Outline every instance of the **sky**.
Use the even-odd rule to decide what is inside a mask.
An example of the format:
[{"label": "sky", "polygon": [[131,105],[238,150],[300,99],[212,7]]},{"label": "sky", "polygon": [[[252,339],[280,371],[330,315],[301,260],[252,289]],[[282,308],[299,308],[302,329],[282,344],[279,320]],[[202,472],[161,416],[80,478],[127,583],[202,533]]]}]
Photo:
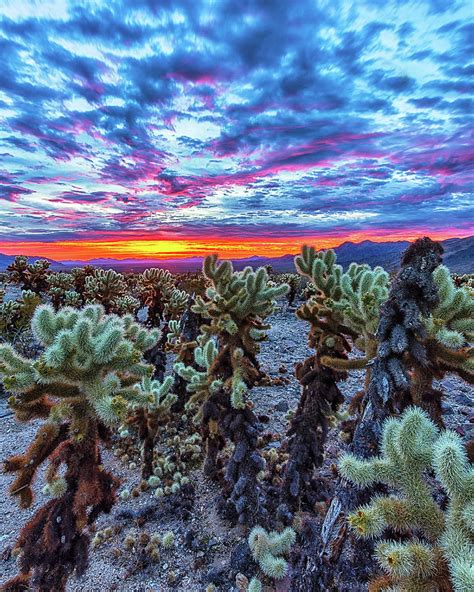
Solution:
[{"label": "sky", "polygon": [[347,241],[412,239],[425,234],[437,239],[474,234],[472,111],[474,31],[472,2],[461,0],[201,0],[108,0],[92,2],[57,0],[1,0],[0,13],[0,252],[61,259],[184,257],[216,252],[228,257],[271,256],[297,252],[303,242],[323,248]]}]

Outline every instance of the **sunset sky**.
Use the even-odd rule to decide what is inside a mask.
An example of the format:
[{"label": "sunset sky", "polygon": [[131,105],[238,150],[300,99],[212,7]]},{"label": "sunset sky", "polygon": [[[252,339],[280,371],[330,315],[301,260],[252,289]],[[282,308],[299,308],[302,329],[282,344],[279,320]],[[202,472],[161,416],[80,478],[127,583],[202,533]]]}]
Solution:
[{"label": "sunset sky", "polygon": [[474,234],[472,111],[474,31],[472,2],[449,0],[357,0],[105,0],[98,2],[55,0],[1,0],[0,5],[0,252],[68,259],[195,256],[218,251],[224,256],[275,255],[296,252],[303,241],[324,248],[349,240],[395,240],[427,235],[440,239]]}]

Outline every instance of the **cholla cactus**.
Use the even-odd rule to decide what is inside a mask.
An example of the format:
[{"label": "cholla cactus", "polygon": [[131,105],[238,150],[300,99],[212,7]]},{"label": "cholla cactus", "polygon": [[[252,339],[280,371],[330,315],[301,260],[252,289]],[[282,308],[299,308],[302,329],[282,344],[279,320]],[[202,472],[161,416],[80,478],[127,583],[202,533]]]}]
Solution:
[{"label": "cholla cactus", "polygon": [[75,291],[82,295],[85,289],[86,279],[94,274],[95,268],[91,265],[86,265],[83,267],[75,267],[71,269],[71,275],[73,276],[74,286]]},{"label": "cholla cactus", "polygon": [[452,274],[452,278],[456,287],[462,287],[467,289],[472,295],[474,292],[474,274]]},{"label": "cholla cactus", "polygon": [[172,274],[164,269],[152,268],[144,271],[139,277],[139,284],[141,292],[142,303],[148,307],[148,321],[151,326],[158,326],[162,320],[175,320],[179,319],[185,309],[189,295],[187,293],[177,289]]},{"label": "cholla cactus", "polygon": [[64,306],[77,308],[83,305],[83,301],[81,295],[77,291],[73,290],[67,290],[63,296],[63,304]]},{"label": "cholla cactus", "polygon": [[12,264],[6,267],[9,274],[9,283],[18,283],[23,290],[29,290],[39,294],[47,289],[47,271],[50,266],[50,262],[44,259],[37,260],[33,263],[29,263],[28,257],[24,256],[17,256]]},{"label": "cholla cactus", "polygon": [[118,296],[114,301],[113,307],[113,311],[117,314],[121,315],[126,314],[130,314],[134,315],[140,307],[140,301],[136,298],[127,294],[122,296]]},{"label": "cholla cactus", "polygon": [[311,317],[315,316],[320,317],[323,323],[316,323],[324,332],[324,317],[330,316],[333,324],[337,322],[339,326],[338,333],[350,336],[357,347],[365,353],[364,357],[355,359],[342,359],[337,356],[334,360],[328,354],[321,358],[322,364],[340,371],[367,368],[365,385],[366,389],[370,380],[370,361],[375,357],[377,349],[377,340],[375,335],[380,319],[380,307],[388,299],[389,274],[381,267],[372,268],[365,264],[352,263],[344,274],[341,266],[336,263],[337,257],[333,250],[316,253],[314,248],[303,247],[302,255],[295,258],[295,264],[299,272],[310,280],[315,289],[315,294],[297,314],[302,318],[311,322]]},{"label": "cholla cactus", "polygon": [[[391,418],[384,423],[380,456],[365,461],[351,455],[344,456],[340,462],[340,470],[344,478],[361,487],[381,482],[400,491],[400,496],[374,498],[368,505],[361,507],[349,516],[349,523],[359,536],[379,538],[387,528],[410,535],[414,531],[419,532],[423,539],[413,538],[405,542],[382,541],[377,545],[376,558],[387,576],[379,580],[383,584],[376,590],[450,590],[447,565],[455,592],[466,592],[474,589],[474,527],[472,519],[474,507],[474,469],[469,462],[460,437],[453,431],[440,431],[424,411],[418,408],[408,408],[399,419]],[[449,501],[445,513],[436,503],[423,474],[432,469],[446,491]]]},{"label": "cholla cactus", "polygon": [[81,304],[82,300],[79,293],[74,290],[74,278],[72,274],[63,272],[59,272],[57,273],[50,273],[47,277],[48,289],[47,291],[56,310],[61,306],[76,306]]},{"label": "cholla cactus", "polygon": [[441,264],[433,273],[434,280],[438,289],[439,302],[425,322],[428,333],[428,341],[429,355],[431,363],[436,359],[436,364],[441,369],[456,371],[466,380],[474,382],[474,350],[467,345],[474,341],[474,294],[464,287],[456,287],[448,268]]},{"label": "cholla cactus", "polygon": [[[223,380],[214,377],[212,370],[214,364],[218,356],[218,350],[215,341],[204,336],[199,336],[193,351],[195,366],[178,361],[174,366],[175,372],[187,382],[187,390],[190,395],[185,407],[188,411],[194,408],[199,408],[197,419],[203,422],[204,418],[204,403],[211,400],[213,396],[218,394],[223,387]],[[206,453],[204,468],[205,474],[214,475],[216,459],[219,450],[224,446],[225,441],[220,433],[218,426],[219,415],[215,413],[207,418],[204,426]]]},{"label": "cholla cactus", "polygon": [[0,337],[6,340],[10,340],[14,339],[17,333],[24,330],[29,326],[34,312],[41,302],[40,296],[33,292],[24,290],[21,299],[4,302],[4,293],[0,295]]},{"label": "cholla cactus", "polygon": [[295,300],[301,283],[301,279],[300,275],[293,273],[287,273],[278,275],[278,283],[283,283],[289,285],[289,290],[287,294],[287,298],[288,306],[293,306]]},{"label": "cholla cactus", "polygon": [[[262,376],[256,356],[260,343],[266,336],[263,320],[274,309],[274,298],[287,292],[288,286],[268,286],[268,274],[263,267],[254,272],[249,266],[240,272],[235,272],[230,261],[217,264],[217,255],[206,257],[204,264],[204,274],[213,284],[207,291],[207,301],[198,296],[193,310],[209,321],[201,326],[202,336],[195,354],[195,361],[207,370],[205,375],[194,370],[189,371],[190,391],[197,394],[193,401],[201,397],[202,434],[206,444],[207,452],[205,468],[207,474],[214,475],[217,469],[217,453],[227,437],[236,445],[227,466],[226,478],[229,488],[230,503],[234,506],[241,522],[246,522],[259,511],[263,511],[256,476],[265,465],[256,449],[258,432],[257,421],[247,399],[248,391]],[[217,339],[217,354],[214,345],[207,345],[214,335]],[[185,378],[185,370],[178,365],[177,370]]]},{"label": "cholla cactus", "polygon": [[[152,346],[158,337],[133,322],[132,317],[107,316],[101,306],[91,305],[79,310],[65,308],[55,312],[50,305],[42,305],[36,310],[32,322],[32,331],[44,350],[36,360],[20,356],[9,344],[0,345],[0,372],[5,388],[13,393],[8,402],[21,422],[41,418],[46,419],[26,453],[10,458],[6,463],[6,470],[17,474],[10,490],[12,495],[18,495],[22,507],[29,507],[33,500],[32,485],[37,469],[48,458],[50,462],[46,475],[49,490],[57,496],[40,509],[21,532],[17,545],[22,549],[20,564],[23,582],[31,577],[39,589],[64,590],[68,576],[75,570],[80,574],[87,567],[88,536],[85,531],[86,524],[91,524],[102,511],[109,512],[115,500],[116,480],[102,466],[99,441],[107,436],[105,424],[112,425],[124,419],[129,405],[139,394],[134,386],[141,378],[150,374],[151,368],[142,362],[143,352]],[[60,468],[65,465],[64,477],[60,477]]]},{"label": "cholla cactus", "polygon": [[188,272],[184,273],[176,274],[177,286],[193,297],[197,295],[204,297],[207,289],[210,287],[211,283],[204,275],[202,272]]},{"label": "cholla cactus", "polygon": [[294,530],[288,527],[280,533],[273,531],[268,533],[264,528],[257,526],[251,530],[248,538],[248,542],[254,559],[258,564],[263,573],[268,577],[273,579],[280,580],[284,578],[288,572],[288,562],[281,556],[289,553],[296,540],[296,534]]},{"label": "cholla cactus", "polygon": [[185,311],[189,296],[187,292],[174,288],[166,299],[163,313],[165,318],[170,322],[179,319]]},{"label": "cholla cactus", "polygon": [[173,386],[173,378],[169,376],[162,382],[145,377],[137,387],[137,396],[131,405],[132,414],[127,420],[127,424],[138,427],[138,436],[142,443],[142,475],[143,479],[147,479],[153,474],[153,453],[159,428],[169,417],[171,411],[171,407],[176,401],[177,397],[170,392]]},{"label": "cholla cactus", "polygon": [[297,317],[310,323],[309,345],[316,350],[314,354],[296,366],[296,375],[302,386],[302,394],[294,417],[287,432],[289,457],[285,465],[280,493],[279,517],[288,524],[293,518],[293,511],[300,507],[302,499],[312,507],[320,494],[318,484],[314,477],[314,470],[323,463],[323,450],[330,423],[338,416],[338,410],[344,399],[337,383],[347,377],[346,369],[337,369],[322,362],[326,358],[343,363],[348,361],[348,353],[351,347],[347,336],[357,337],[357,334],[343,324],[342,314],[329,305],[339,300],[342,293],[340,282],[342,275],[342,268],[336,264],[336,255],[331,251],[316,253],[315,249],[303,246],[302,255],[295,258],[295,264],[300,274],[310,279],[315,289],[315,294],[309,301],[302,304],[296,313]]},{"label": "cholla cactus", "polygon": [[99,269],[95,269],[92,274],[85,278],[84,292],[83,296],[87,303],[97,303],[102,305],[107,313],[114,312],[119,313],[123,302],[123,298],[127,296],[127,285],[123,275],[111,269],[107,270]]},{"label": "cholla cactus", "polygon": [[[382,307],[377,337],[380,341],[376,357],[373,363],[369,387],[364,396],[362,410],[355,423],[351,451],[357,456],[369,458],[376,454],[384,420],[411,404],[410,382],[414,360],[427,361],[425,342],[426,332],[423,321],[438,304],[437,290],[433,278],[433,272],[441,262],[442,246],[426,237],[411,244],[402,256],[402,267],[392,284],[388,300]],[[309,589],[317,583],[322,589],[329,588],[335,580],[354,587],[366,582],[373,570],[372,559],[373,551],[370,538],[355,545],[352,537],[347,536],[344,516],[355,506],[364,502],[368,495],[367,491],[357,492],[343,479],[338,482],[322,528],[324,539],[313,553],[317,555],[316,565],[305,581]],[[323,561],[331,565],[332,569],[322,570]]]}]

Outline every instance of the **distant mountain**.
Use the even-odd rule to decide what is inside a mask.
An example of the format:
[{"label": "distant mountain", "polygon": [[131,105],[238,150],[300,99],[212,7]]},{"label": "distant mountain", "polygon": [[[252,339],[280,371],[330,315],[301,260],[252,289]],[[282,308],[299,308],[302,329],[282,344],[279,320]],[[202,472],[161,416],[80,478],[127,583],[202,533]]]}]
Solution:
[{"label": "distant mountain", "polygon": [[[40,259],[44,259],[48,260],[52,264],[50,268],[56,271],[62,271],[66,270],[66,266],[62,263],[45,257],[30,257],[30,260]],[[0,253],[0,270],[5,270],[14,260],[16,256],[7,255]]]},{"label": "distant mountain", "polygon": [[[387,242],[375,242],[368,240],[359,243],[345,242],[334,249],[337,254],[339,263],[345,268],[353,261],[360,263],[367,263],[371,266],[380,265],[389,271],[399,268],[401,254],[411,244],[407,241]],[[163,268],[175,272],[199,271],[202,267],[203,257],[193,257],[189,258],[157,259],[130,259],[118,260],[111,258],[103,258],[84,261],[65,261],[61,263],[51,260],[52,269],[64,269],[87,264],[105,268],[111,268],[121,271],[141,271],[146,268],[155,267]],[[442,242],[445,251],[444,262],[455,273],[474,273],[474,236],[465,238],[452,238]],[[248,265],[254,266],[269,265],[277,272],[294,272],[294,255],[289,255],[273,258],[254,256],[248,258],[233,260],[234,268],[241,270]],[[15,257],[0,254],[0,269],[4,269]]]}]

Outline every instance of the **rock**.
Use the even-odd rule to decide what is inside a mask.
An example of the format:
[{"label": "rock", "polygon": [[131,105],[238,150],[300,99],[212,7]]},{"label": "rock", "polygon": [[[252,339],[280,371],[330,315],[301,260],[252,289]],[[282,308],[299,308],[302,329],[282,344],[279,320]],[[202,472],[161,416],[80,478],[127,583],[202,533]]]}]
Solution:
[{"label": "rock", "polygon": [[468,407],[472,407],[474,404],[474,397],[465,395],[464,393],[460,393],[458,392],[454,397],[457,403],[464,406]]},{"label": "rock", "polygon": [[230,561],[230,570],[234,573],[242,572],[243,573],[249,574],[249,567],[253,562],[253,560],[249,546],[246,540],[242,540],[235,546],[231,554]]},{"label": "rock", "polygon": [[226,575],[227,573],[227,563],[223,560],[218,560],[211,565],[207,575],[207,581],[216,585],[222,585],[226,583],[227,579]]},{"label": "rock", "polygon": [[285,401],[280,401],[274,406],[275,410],[280,412],[284,412],[288,411],[289,407],[288,403]]}]

